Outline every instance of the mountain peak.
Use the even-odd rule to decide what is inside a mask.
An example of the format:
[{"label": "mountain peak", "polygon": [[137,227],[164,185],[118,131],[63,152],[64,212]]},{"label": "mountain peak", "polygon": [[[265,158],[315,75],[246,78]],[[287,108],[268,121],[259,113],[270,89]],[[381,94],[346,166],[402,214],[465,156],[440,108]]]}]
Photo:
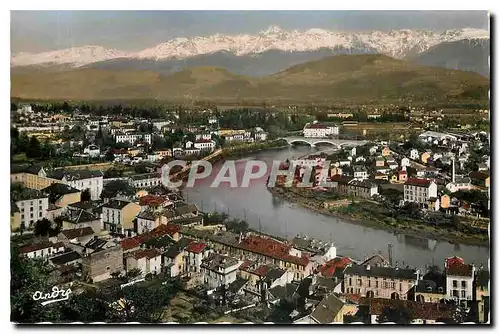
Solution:
[{"label": "mountain peak", "polygon": [[285,30],[282,30],[279,26],[275,25],[271,25],[265,30],[261,31],[261,34],[267,34],[265,35],[271,34],[275,34],[283,32]]},{"label": "mountain peak", "polygon": [[340,49],[355,53],[379,53],[398,58],[402,58],[423,52],[440,43],[477,38],[489,38],[489,31],[477,29],[459,29],[436,32],[428,30],[412,30],[408,29],[391,31],[345,32],[331,31],[315,28],[304,31],[287,31],[273,24],[263,31],[256,35],[243,34],[235,35],[223,35],[219,34],[203,37],[177,37],[155,46],[138,52],[132,53],[92,45],[35,54],[27,53],[12,55],[11,60],[11,67],[52,63],[59,64],[71,64],[75,67],[86,65],[94,62],[118,58],[164,60],[169,59],[185,59],[196,56],[213,54],[219,52],[226,52],[239,56],[259,54],[272,50],[291,52],[308,52],[323,49],[335,50]]}]

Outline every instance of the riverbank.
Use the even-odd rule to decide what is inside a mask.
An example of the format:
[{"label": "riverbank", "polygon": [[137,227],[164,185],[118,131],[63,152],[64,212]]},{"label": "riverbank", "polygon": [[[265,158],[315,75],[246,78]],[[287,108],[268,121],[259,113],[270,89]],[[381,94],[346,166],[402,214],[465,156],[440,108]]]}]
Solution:
[{"label": "riverbank", "polygon": [[[323,207],[323,201],[304,197],[294,193],[284,188],[278,187],[267,188],[272,194],[287,201],[324,215],[340,218],[354,224],[360,225],[376,229],[386,230],[398,234],[403,234],[416,237],[444,241],[454,244],[461,244],[479,246],[489,246],[489,242],[488,235],[475,235],[466,234],[456,231],[450,231],[447,229],[437,228],[433,226],[425,225],[418,222],[413,222],[410,224],[393,219],[392,225],[375,219],[364,217],[364,214],[354,213],[347,213],[332,211]],[[400,226],[393,226],[397,224]]]}]

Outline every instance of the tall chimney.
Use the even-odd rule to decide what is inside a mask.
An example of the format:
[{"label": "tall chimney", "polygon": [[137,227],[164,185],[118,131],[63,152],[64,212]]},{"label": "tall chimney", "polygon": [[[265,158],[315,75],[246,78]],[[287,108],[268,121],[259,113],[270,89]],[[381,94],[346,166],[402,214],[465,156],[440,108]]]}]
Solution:
[{"label": "tall chimney", "polygon": [[455,183],[455,159],[453,156],[452,161],[452,183]]}]

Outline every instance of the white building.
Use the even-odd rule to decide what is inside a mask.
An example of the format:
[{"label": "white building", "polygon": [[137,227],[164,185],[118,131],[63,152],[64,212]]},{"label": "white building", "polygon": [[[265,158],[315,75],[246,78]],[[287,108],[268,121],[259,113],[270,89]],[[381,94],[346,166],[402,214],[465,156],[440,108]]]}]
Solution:
[{"label": "white building", "polygon": [[433,198],[437,198],[437,184],[433,180],[420,178],[408,178],[404,185],[404,201],[422,204],[427,204],[429,199]]},{"label": "white building", "polygon": [[354,178],[358,180],[364,180],[368,179],[368,173],[365,167],[363,166],[355,166],[353,167],[354,173]]},{"label": "white building", "polygon": [[193,145],[195,149],[199,149],[203,151],[213,151],[216,145],[215,141],[214,141],[210,139],[199,139],[194,142]]},{"label": "white building", "polygon": [[27,257],[32,258],[47,258],[55,254],[64,252],[65,248],[62,242],[53,243],[50,241],[44,241],[42,242],[30,244],[20,248],[20,254]]},{"label": "white building", "polygon": [[127,271],[133,269],[137,269],[141,270],[141,276],[143,277],[149,274],[155,275],[161,273],[161,259],[162,255],[160,251],[154,248],[152,249],[142,250],[136,251],[133,255],[126,258],[126,265]]},{"label": "white building", "polygon": [[140,174],[134,175],[130,177],[130,182],[134,188],[148,188],[160,185],[161,183],[161,173],[149,173],[145,174]]},{"label": "white building", "polygon": [[446,286],[446,294],[448,299],[453,299],[463,302],[473,301],[473,291],[474,287],[473,282],[474,281],[475,269],[474,265],[467,265],[462,258],[456,257],[447,258],[445,262]]},{"label": "white building", "polygon": [[208,133],[196,134],[195,139],[197,140],[195,141],[202,140],[211,140],[212,136],[212,135],[209,131]]},{"label": "white building", "polygon": [[147,142],[150,146],[152,142],[152,138],[151,134],[145,133],[146,134],[129,133],[125,134],[121,133],[123,134],[116,134],[116,135],[115,139],[116,143],[127,143],[134,144],[138,141],[142,141]]},{"label": "white building", "polygon": [[412,149],[410,152],[410,158],[413,160],[419,160],[420,156],[418,150],[416,149]]},{"label": "white building", "polygon": [[202,261],[201,268],[202,278],[204,286],[208,289],[211,290],[223,285],[227,286],[236,280],[239,266],[244,262],[234,258],[213,253]]},{"label": "white building", "polygon": [[162,128],[171,124],[172,122],[168,120],[153,120],[152,123],[153,127],[159,130],[162,130]]},{"label": "white building", "polygon": [[327,125],[314,122],[316,123],[309,124],[311,123],[306,124],[306,125],[303,130],[304,136],[304,137],[309,138],[323,138],[327,137],[331,135],[337,135],[339,134],[339,130],[338,126],[332,125]]},{"label": "white building", "polygon": [[103,187],[103,175],[102,171],[96,171],[84,169],[80,170],[71,170],[57,169],[52,172],[49,177],[54,179],[59,180],[66,184],[83,192],[88,189],[90,191],[91,199],[94,200],[98,200],[102,191]]},{"label": "white building", "polygon": [[410,165],[410,161],[407,157],[403,157],[401,160],[401,167],[409,167]]},{"label": "white building", "polygon": [[93,158],[98,157],[99,157],[100,153],[100,148],[96,145],[89,145],[84,149],[84,153]]},{"label": "white building", "polygon": [[202,260],[208,256],[210,252],[204,243],[198,242],[191,242],[184,250],[184,254],[183,259],[184,263],[183,268],[183,272],[186,272],[190,274],[196,273],[200,273],[201,269]]},{"label": "white building", "polygon": [[21,194],[18,201],[16,201],[16,204],[19,209],[20,213],[20,221],[21,227],[24,227],[26,229],[32,229],[36,221],[46,218],[47,214],[48,207],[49,201],[47,196],[38,191],[29,189],[25,189]]}]

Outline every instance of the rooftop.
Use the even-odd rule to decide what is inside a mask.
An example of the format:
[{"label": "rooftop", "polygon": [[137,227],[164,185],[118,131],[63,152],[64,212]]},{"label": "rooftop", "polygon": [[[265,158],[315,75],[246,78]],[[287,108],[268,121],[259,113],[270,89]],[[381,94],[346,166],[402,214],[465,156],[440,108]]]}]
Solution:
[{"label": "rooftop", "polygon": [[103,177],[102,171],[97,171],[84,169],[78,170],[72,170],[56,169],[51,173],[48,176],[57,180],[61,180],[65,178],[67,181],[71,181],[87,179],[99,177]]},{"label": "rooftop", "polygon": [[70,229],[61,231],[61,235],[62,233],[67,239],[71,240],[79,237],[83,237],[95,234],[94,230],[90,227],[86,227],[82,228]]},{"label": "rooftop", "polygon": [[423,187],[427,187],[431,184],[432,180],[431,179],[413,178],[408,178],[406,182],[405,181],[405,185],[409,185]]},{"label": "rooftop", "polygon": [[372,277],[385,277],[398,279],[411,280],[416,280],[415,270],[411,269],[407,269],[388,267],[384,267],[372,266],[368,265],[366,266],[354,264],[350,266],[347,266],[344,272],[345,275],[352,275]]},{"label": "rooftop", "polygon": [[[219,267],[221,269],[226,269],[233,266],[237,265],[239,261],[237,259],[215,253],[211,253],[208,257],[202,260],[202,262],[201,267],[206,268],[212,271],[219,271]],[[236,267],[235,270],[237,269]]]},{"label": "rooftop", "polygon": [[58,265],[63,265],[69,262],[70,262],[81,259],[81,256],[78,252],[74,251],[70,251],[54,257],[50,258],[50,260],[53,264]]}]

